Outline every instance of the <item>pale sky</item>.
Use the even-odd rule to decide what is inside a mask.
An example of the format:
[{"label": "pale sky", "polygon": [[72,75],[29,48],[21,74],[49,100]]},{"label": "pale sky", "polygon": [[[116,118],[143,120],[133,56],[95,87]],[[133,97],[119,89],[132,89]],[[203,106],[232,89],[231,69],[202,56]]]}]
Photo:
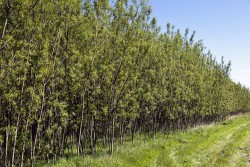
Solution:
[{"label": "pale sky", "polygon": [[150,3],[153,9],[153,15],[158,19],[158,24],[162,27],[162,31],[165,31],[166,23],[169,22],[182,31],[182,35],[187,27],[191,33],[194,29],[196,32],[196,41],[202,39],[206,47],[211,50],[212,54],[220,62],[222,55],[227,63],[230,59],[232,62],[231,78],[236,82],[240,82],[244,85],[250,88],[250,0],[151,0]]}]

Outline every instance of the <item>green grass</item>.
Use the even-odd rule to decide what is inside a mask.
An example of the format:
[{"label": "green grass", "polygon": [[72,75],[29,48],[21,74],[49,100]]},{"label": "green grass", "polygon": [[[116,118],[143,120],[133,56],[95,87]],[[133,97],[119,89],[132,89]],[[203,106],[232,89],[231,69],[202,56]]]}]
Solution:
[{"label": "green grass", "polygon": [[[197,166],[212,167],[222,167],[235,166],[239,167],[250,166],[250,114],[245,114],[226,121],[216,125],[201,126],[188,130],[188,132],[179,132],[175,134],[170,134],[166,140],[163,134],[158,134],[157,139],[148,138],[144,143],[144,138],[140,140],[140,136],[137,136],[133,146],[129,140],[121,146],[117,146],[115,149],[115,153],[111,156],[103,152],[96,157],[88,156],[85,158],[81,158],[73,157],[69,159],[61,159],[53,166],[60,167],[117,167],[162,167]],[[48,167],[53,165],[44,165]]]}]

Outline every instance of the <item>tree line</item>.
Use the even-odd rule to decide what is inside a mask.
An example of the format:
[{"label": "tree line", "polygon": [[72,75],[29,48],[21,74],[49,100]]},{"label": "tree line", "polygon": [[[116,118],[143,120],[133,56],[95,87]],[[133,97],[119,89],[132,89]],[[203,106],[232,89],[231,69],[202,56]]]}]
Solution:
[{"label": "tree line", "polygon": [[219,64],[210,52],[205,52],[205,47],[202,41],[194,42],[195,32],[189,33],[188,28],[183,34],[168,22],[166,32],[162,32],[157,24],[157,20],[151,16],[152,10],[147,0],[118,0],[114,1],[100,0],[0,0],[0,131],[0,166],[33,166],[39,161],[53,162],[60,157],[70,154],[81,156],[88,154],[96,154],[98,147],[106,147],[112,155],[114,151],[114,144],[120,142],[122,145],[125,135],[133,139],[135,134],[140,134],[146,137],[150,135],[155,136],[157,132],[168,133],[206,123],[221,121],[231,115],[248,111],[250,107],[250,90],[239,83],[235,83],[230,79],[231,62],[225,63],[223,58]]}]

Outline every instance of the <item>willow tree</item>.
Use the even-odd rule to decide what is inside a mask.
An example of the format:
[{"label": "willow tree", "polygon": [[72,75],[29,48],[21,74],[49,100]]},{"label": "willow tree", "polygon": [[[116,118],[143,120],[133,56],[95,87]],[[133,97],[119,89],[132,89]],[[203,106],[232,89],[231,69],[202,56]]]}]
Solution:
[{"label": "willow tree", "polygon": [[111,155],[118,140],[122,145],[125,135],[132,137],[132,143],[137,132],[141,137],[154,136],[159,132],[167,133],[206,123],[222,120],[233,114],[250,111],[250,94],[248,89],[240,84],[234,83],[230,78],[231,63],[217,62],[211,52],[205,53],[205,47],[202,41],[194,41],[195,32],[189,34],[188,28],[183,34],[169,23],[166,32],[162,32],[157,24],[157,19],[151,17],[151,8],[146,0],[117,0],[113,2],[106,0],[62,0],[57,2],[49,0],[40,1],[22,0],[0,0],[0,7],[0,123],[0,166],[35,166],[38,161],[54,162],[60,157],[71,155],[84,156],[88,154],[96,154],[98,147],[105,147]]}]

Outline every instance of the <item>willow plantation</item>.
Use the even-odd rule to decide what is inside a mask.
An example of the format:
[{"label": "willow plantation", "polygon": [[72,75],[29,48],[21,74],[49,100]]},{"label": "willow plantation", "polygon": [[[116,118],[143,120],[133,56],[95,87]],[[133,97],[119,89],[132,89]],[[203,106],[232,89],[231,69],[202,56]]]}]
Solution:
[{"label": "willow plantation", "polygon": [[151,8],[147,0],[117,0],[113,2],[106,0],[0,0],[0,7],[0,134],[0,166],[34,166],[40,161],[55,162],[58,158],[68,155],[83,156],[91,154],[96,155],[99,147],[108,148],[110,155],[114,152],[114,144],[122,144],[125,137],[129,136],[133,142],[134,135],[139,134],[145,137],[154,136],[159,132],[168,133],[193,127],[197,125],[220,121],[231,115],[249,111],[250,107],[250,90],[238,83],[234,83],[230,77],[231,62],[217,62],[210,52],[206,52],[202,41],[194,41],[195,32],[189,33],[188,28],[183,35],[175,27],[168,23],[166,32],[162,32],[157,24],[157,19],[151,17]]}]

